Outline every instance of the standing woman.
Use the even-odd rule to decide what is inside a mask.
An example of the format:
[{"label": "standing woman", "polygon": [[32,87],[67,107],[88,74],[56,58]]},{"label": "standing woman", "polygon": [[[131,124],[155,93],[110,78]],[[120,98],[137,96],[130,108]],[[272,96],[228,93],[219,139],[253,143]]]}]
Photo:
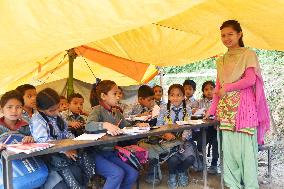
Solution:
[{"label": "standing woman", "polygon": [[217,60],[217,78],[215,92],[212,104],[207,113],[206,118],[210,115],[215,115],[220,122],[220,131],[222,131],[222,143],[220,148],[223,152],[224,179],[225,183],[229,188],[238,189],[243,187],[246,189],[258,189],[257,171],[258,167],[257,158],[258,147],[257,142],[263,145],[265,132],[269,130],[270,124],[269,111],[265,97],[259,63],[255,52],[248,48],[245,48],[242,40],[243,34],[240,24],[235,20],[229,20],[224,22],[220,28],[221,32],[221,40],[228,50],[224,55]]}]

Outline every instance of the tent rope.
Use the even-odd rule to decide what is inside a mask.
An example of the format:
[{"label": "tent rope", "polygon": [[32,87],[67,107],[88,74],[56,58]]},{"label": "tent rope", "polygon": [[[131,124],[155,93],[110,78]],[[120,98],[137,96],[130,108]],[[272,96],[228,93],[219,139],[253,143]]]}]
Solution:
[{"label": "tent rope", "polygon": [[94,73],[93,71],[87,62],[84,56],[83,58],[87,66],[91,72],[95,79],[97,79],[97,78]]},{"label": "tent rope", "polygon": [[173,30],[179,31],[182,32],[186,32],[186,31],[176,28],[169,26],[164,25],[156,23],[151,23],[154,25],[158,25],[156,26],[167,28]]},{"label": "tent rope", "polygon": [[67,55],[69,53],[65,53],[67,54],[64,54],[63,58],[61,60],[58,64],[53,70],[47,77],[43,83],[41,84],[45,84],[46,82],[49,78],[57,69],[61,64]]}]

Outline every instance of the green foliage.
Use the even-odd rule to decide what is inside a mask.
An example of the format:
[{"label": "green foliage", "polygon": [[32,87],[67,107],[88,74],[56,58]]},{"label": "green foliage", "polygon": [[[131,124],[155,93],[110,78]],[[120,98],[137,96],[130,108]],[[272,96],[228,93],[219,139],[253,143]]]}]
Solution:
[{"label": "green foliage", "polygon": [[209,59],[203,60],[188,64],[184,66],[176,66],[164,67],[163,69],[164,73],[171,74],[186,73],[190,72],[194,72],[207,69],[215,69],[215,58],[211,58]]}]

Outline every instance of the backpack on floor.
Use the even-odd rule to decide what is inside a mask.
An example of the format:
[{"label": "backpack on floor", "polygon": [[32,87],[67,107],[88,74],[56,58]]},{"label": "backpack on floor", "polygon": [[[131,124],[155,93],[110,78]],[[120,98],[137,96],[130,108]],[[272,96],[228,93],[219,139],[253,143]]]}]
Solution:
[{"label": "backpack on floor", "polygon": [[142,169],[142,166],[140,162],[136,156],[135,155],[135,154],[125,148],[126,147],[115,146],[115,148],[117,151],[117,153],[119,157],[122,161],[126,162],[131,165],[138,170]]},{"label": "backpack on floor", "polygon": [[137,145],[131,145],[129,146],[125,146],[124,148],[128,150],[134,154],[137,158],[141,164],[146,164],[148,161],[148,157],[149,155],[148,150]]},{"label": "backpack on floor", "polygon": [[[31,157],[29,158],[25,158],[16,160],[12,160],[13,174],[13,188],[17,189],[21,189],[25,188],[30,189],[37,188],[43,185],[45,182],[47,178],[48,174],[48,169],[44,162],[40,158],[36,157]],[[2,144],[5,140],[5,144],[10,144],[17,143],[21,142],[24,136],[24,135],[17,133],[12,133],[8,132],[1,135],[0,136],[0,141]],[[3,170],[2,160],[0,163],[0,189],[4,188],[3,183]],[[7,140],[8,136],[10,138]]]}]

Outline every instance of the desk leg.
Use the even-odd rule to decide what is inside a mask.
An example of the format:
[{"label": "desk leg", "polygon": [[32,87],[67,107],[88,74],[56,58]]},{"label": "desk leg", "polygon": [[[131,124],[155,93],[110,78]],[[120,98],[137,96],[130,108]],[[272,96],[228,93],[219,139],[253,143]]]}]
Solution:
[{"label": "desk leg", "polygon": [[204,187],[202,188],[206,189],[208,188],[207,183],[207,162],[206,147],[206,128],[201,128],[202,132],[202,145],[203,161],[203,167],[204,165],[203,173]]},{"label": "desk leg", "polygon": [[7,189],[12,189],[13,187],[13,186],[12,179],[13,181],[12,174],[12,162],[8,160],[2,156],[1,155],[3,170],[3,180],[4,188]]},{"label": "desk leg", "polygon": [[222,142],[222,132],[223,131],[219,130],[219,144],[220,160],[221,176],[221,189],[224,189],[224,166],[223,157],[222,144],[223,140]]}]

